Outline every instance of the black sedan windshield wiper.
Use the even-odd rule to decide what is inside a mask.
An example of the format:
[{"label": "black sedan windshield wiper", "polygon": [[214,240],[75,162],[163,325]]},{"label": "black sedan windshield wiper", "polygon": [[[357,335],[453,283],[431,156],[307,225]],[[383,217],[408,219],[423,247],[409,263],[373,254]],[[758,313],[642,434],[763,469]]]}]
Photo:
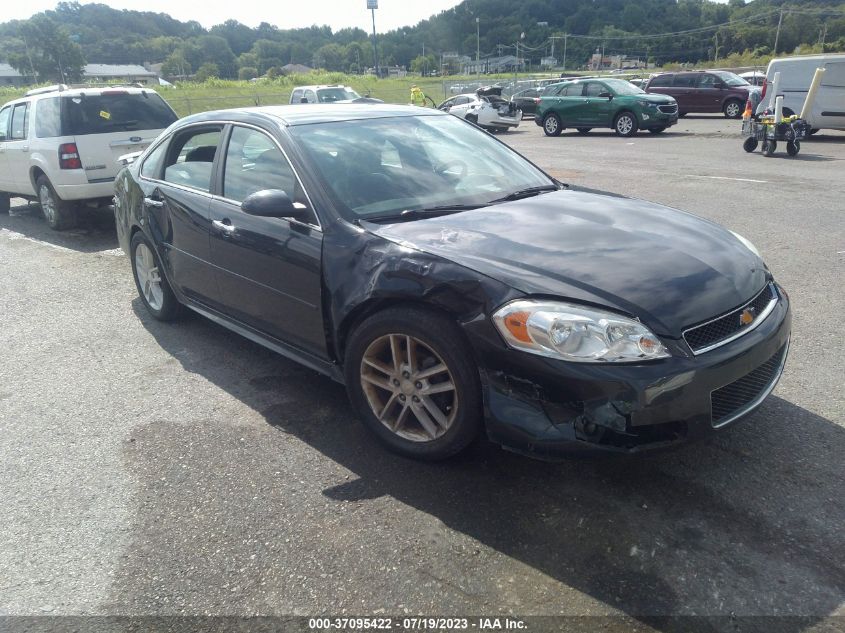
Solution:
[{"label": "black sedan windshield wiper", "polygon": [[463,211],[476,209],[484,205],[474,204],[456,204],[454,205],[442,205],[416,209],[407,209],[397,213],[375,216],[365,216],[358,219],[374,222],[393,220],[397,220],[401,221],[440,216]]},{"label": "black sedan windshield wiper", "polygon": [[537,195],[544,192],[555,191],[561,188],[556,185],[543,185],[522,189],[511,193],[503,197],[490,201],[490,204],[517,200]]}]

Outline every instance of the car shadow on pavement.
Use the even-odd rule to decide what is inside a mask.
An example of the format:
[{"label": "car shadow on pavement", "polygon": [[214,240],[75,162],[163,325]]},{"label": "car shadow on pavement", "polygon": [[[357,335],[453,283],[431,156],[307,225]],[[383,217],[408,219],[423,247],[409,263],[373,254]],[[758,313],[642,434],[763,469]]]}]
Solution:
[{"label": "car shadow on pavement", "polygon": [[[506,604],[517,614],[567,612],[567,605],[557,603],[561,583],[662,631],[721,630],[801,631],[836,611],[845,599],[845,512],[842,459],[845,452],[845,428],[774,395],[755,414],[711,440],[664,453],[632,457],[572,458],[556,463],[533,461],[479,440],[459,457],[436,464],[415,462],[387,453],[356,420],[342,386],[200,318],[168,325],[151,320],[137,299],[133,308],[151,335],[187,372],[198,375],[262,416],[271,429],[267,461],[287,464],[290,456],[272,453],[274,437],[293,437],[353,474],[321,488],[325,499],[343,504],[367,504],[388,497],[442,522],[446,527],[539,572],[528,579],[548,577],[551,588],[537,586],[538,601],[528,606]],[[124,565],[121,601],[140,611],[151,607],[138,596],[167,594],[160,579],[166,576],[145,553],[158,546],[161,566],[188,564],[179,548],[190,542],[188,519],[165,507],[156,511],[139,510],[141,551],[131,546]],[[489,584],[494,594],[500,568],[458,557],[456,574]],[[168,465],[159,462],[155,467],[131,468],[149,498]],[[212,472],[225,458],[212,451],[177,473]],[[801,615],[809,619],[755,622],[748,615]],[[186,442],[182,430],[158,428],[150,434],[166,434],[175,442]],[[263,507],[289,503],[285,497],[266,496],[255,503]],[[246,501],[246,525],[263,520]],[[163,498],[190,496],[193,491],[168,488]],[[384,606],[373,596],[362,598],[370,611]],[[505,597],[493,595],[491,611],[505,606]],[[467,598],[465,612],[479,612],[478,605]],[[209,424],[209,430],[234,423],[223,419]],[[260,483],[242,493],[248,497],[263,489]],[[653,618],[695,615],[699,620]],[[451,563],[429,559],[424,564],[447,566]],[[317,541],[326,547],[324,557],[332,551],[330,542]],[[167,536],[156,536],[168,521]],[[320,539],[333,539],[330,531],[320,533]],[[309,473],[299,472],[293,478],[308,479]],[[390,527],[378,538],[391,539]]]},{"label": "car shadow on pavement", "polygon": [[56,231],[48,226],[37,203],[28,203],[20,199],[12,199],[13,205],[8,215],[0,213],[0,230],[5,229],[32,239],[80,252],[90,253],[113,249],[118,247],[113,211],[109,208],[84,208],[80,210],[78,225],[70,230]]}]

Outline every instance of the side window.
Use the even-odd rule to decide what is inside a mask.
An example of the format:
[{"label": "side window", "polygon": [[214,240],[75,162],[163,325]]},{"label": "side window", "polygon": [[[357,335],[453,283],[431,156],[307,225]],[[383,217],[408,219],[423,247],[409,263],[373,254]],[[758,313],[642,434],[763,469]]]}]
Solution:
[{"label": "side window", "polygon": [[221,135],[221,129],[210,130],[206,127],[196,130],[191,130],[176,136],[169,147],[164,173],[164,180],[171,183],[186,186],[206,192],[210,192],[213,162]]},{"label": "side window", "polygon": [[689,88],[694,88],[698,80],[698,76],[695,74],[679,74],[675,76],[674,83],[674,87]]},{"label": "side window", "polygon": [[584,84],[577,83],[579,84],[572,84],[568,86],[561,90],[559,96],[572,97],[577,97],[582,96],[584,88]]},{"label": "side window", "polygon": [[301,103],[301,100],[303,96],[303,92],[301,89],[297,89],[293,91],[291,98],[291,103],[293,104],[297,104]]},{"label": "side window", "polygon": [[297,200],[296,181],[292,168],[276,144],[265,134],[257,130],[241,127],[234,127],[230,138],[226,155],[223,182],[223,196],[240,203],[251,194],[263,190],[276,189],[285,191],[292,200]]},{"label": "side window", "polygon": [[160,172],[159,168],[168,144],[166,141],[162,143],[150,153],[144,161],[140,171],[141,176],[147,178],[155,179],[159,178]]},{"label": "side window", "polygon": [[[833,62],[825,64],[825,72],[823,76],[821,84],[823,86],[836,87],[845,87],[845,62]],[[2,128],[1,123],[0,128]]]},{"label": "side window", "polygon": [[699,88],[710,89],[714,88],[717,80],[717,76],[706,73],[701,75],[699,84]]},{"label": "side window", "polygon": [[308,103],[315,103],[317,102],[317,98],[316,93],[312,90],[306,90],[305,94],[306,99],[307,97]]},{"label": "side window", "polygon": [[586,87],[584,92],[584,96],[589,97],[598,97],[602,93],[608,91],[606,87],[602,84],[594,82],[586,83]]},{"label": "side window", "polygon": [[6,140],[8,133],[9,124],[11,111],[11,107],[4,107],[0,112],[0,140]]},{"label": "side window", "polygon": [[51,138],[61,136],[60,105],[60,97],[52,97],[39,100],[35,105],[35,133],[37,138]]},{"label": "side window", "polygon": [[654,88],[659,87],[668,87],[672,86],[673,75],[669,74],[659,75],[653,78],[648,86]]},{"label": "side window", "polygon": [[10,140],[22,140],[27,138],[28,110],[28,103],[14,105],[11,120],[11,131]]},{"label": "side window", "polygon": [[470,103],[470,98],[466,96],[457,96],[454,101],[453,105],[462,105]]},{"label": "side window", "polygon": [[446,109],[450,107],[455,104],[455,100],[453,99],[449,99],[441,104],[440,108],[442,109]]}]

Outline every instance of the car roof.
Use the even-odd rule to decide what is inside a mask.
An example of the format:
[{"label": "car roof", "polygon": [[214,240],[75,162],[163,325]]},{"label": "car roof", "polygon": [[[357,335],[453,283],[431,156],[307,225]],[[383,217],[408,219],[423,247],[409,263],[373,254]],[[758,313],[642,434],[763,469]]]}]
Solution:
[{"label": "car roof", "polygon": [[443,112],[432,109],[427,111],[415,106],[369,103],[333,103],[329,104],[299,104],[238,108],[206,112],[193,115],[181,119],[177,125],[201,122],[234,120],[244,122],[273,120],[285,126],[293,126],[343,121],[383,118],[425,116],[450,116]]},{"label": "car roof", "polygon": [[322,84],[320,85],[314,85],[296,86],[293,90],[302,89],[311,89],[315,90],[329,88],[349,88],[348,86],[341,84],[332,84],[330,85]]},{"label": "car roof", "polygon": [[0,103],[1,106],[60,96],[66,97],[83,96],[93,96],[102,94],[106,92],[136,94],[150,93],[160,96],[156,91],[150,88],[133,86],[117,85],[94,87],[89,86],[83,87],[53,86],[33,89],[29,91],[22,96],[4,103]]}]

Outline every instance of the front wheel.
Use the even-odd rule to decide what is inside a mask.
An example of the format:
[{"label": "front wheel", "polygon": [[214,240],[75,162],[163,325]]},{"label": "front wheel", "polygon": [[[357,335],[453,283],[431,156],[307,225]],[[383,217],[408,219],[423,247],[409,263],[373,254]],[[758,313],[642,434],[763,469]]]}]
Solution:
[{"label": "front wheel", "polygon": [[786,145],[786,150],[788,155],[792,157],[796,156],[800,150],[800,141],[796,140],[794,141],[788,141]]},{"label": "front wheel", "polygon": [[561,120],[558,115],[554,113],[550,113],[545,116],[543,120],[543,129],[546,136],[554,137],[560,135],[563,129]]},{"label": "front wheel", "polygon": [[723,112],[726,118],[735,119],[739,119],[742,115],[743,109],[741,101],[735,100],[730,100],[725,104]]},{"label": "front wheel", "polygon": [[468,346],[454,322],[442,315],[422,308],[389,308],[372,316],[355,329],[347,345],[344,366],[347,389],[352,402],[368,429],[393,451],[415,459],[438,460],[452,456],[466,447],[477,437],[482,425],[482,401],[478,370]]},{"label": "front wheel", "polygon": [[77,222],[77,207],[75,203],[63,200],[57,195],[53,187],[45,175],[41,175],[36,181],[36,188],[43,215],[49,227],[55,230],[63,230],[71,228],[75,226]]},{"label": "front wheel", "polygon": [[180,316],[182,309],[162,271],[162,267],[153,247],[143,234],[139,231],[134,234],[130,243],[130,259],[134,278],[137,290],[147,310],[155,319],[163,321],[171,321]]},{"label": "front wheel", "polygon": [[752,137],[747,137],[743,144],[743,150],[749,153],[753,153],[758,147],[758,142],[756,138]]},{"label": "front wheel", "polygon": [[614,130],[619,136],[626,137],[634,136],[638,129],[638,123],[634,114],[626,111],[619,114],[614,123]]}]

